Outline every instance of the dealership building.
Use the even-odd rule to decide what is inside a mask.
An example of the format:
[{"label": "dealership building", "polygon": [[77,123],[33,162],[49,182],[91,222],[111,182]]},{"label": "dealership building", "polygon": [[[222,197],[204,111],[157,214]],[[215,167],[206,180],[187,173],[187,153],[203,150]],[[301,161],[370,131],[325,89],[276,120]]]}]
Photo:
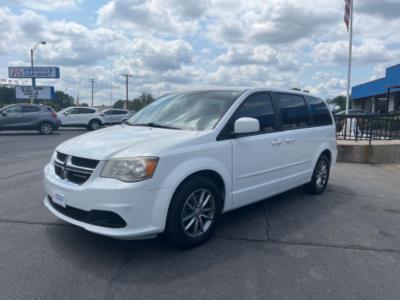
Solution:
[{"label": "dealership building", "polygon": [[393,66],[386,69],[386,77],[368,82],[352,87],[352,108],[357,109],[361,109],[366,112],[385,113],[400,112],[400,64]]}]

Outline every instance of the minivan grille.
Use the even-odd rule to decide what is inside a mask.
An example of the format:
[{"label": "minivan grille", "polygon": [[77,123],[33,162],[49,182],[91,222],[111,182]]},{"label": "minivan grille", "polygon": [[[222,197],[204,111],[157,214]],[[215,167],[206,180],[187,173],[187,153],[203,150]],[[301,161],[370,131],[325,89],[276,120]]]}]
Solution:
[{"label": "minivan grille", "polygon": [[59,152],[56,153],[56,158],[54,162],[55,173],[61,178],[80,185],[87,181],[100,161],[89,159],[73,156],[69,156],[66,154]]}]

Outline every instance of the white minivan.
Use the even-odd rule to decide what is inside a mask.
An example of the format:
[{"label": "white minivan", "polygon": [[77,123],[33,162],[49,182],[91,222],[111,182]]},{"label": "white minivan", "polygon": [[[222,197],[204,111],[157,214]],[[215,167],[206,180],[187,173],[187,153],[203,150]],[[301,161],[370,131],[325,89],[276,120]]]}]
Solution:
[{"label": "white minivan", "polygon": [[50,162],[44,169],[45,205],[52,213],[61,219],[95,233],[121,239],[150,238],[162,233],[173,244],[185,248],[198,246],[210,238],[220,214],[264,199],[302,185],[311,193],[318,194],[324,191],[337,156],[334,122],[325,102],[308,94],[276,89],[206,90],[182,92],[164,96],[139,111],[124,124],[103,129],[76,137],[63,143],[56,148]]}]

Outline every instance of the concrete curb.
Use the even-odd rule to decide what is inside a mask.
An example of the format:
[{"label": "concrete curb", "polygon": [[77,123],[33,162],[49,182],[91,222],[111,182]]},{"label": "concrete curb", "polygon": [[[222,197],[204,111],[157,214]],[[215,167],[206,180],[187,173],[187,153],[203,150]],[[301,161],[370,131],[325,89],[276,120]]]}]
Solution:
[{"label": "concrete curb", "polygon": [[382,143],[369,145],[364,143],[350,142],[352,143],[340,142],[338,140],[337,150],[338,148],[338,153],[337,162],[364,163],[400,163],[400,143]]}]

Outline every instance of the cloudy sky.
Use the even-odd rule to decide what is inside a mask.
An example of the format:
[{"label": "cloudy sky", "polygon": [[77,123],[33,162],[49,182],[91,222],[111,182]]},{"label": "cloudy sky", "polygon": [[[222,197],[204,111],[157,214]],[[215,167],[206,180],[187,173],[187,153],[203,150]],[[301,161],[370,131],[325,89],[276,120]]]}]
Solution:
[{"label": "cloudy sky", "polygon": [[[61,80],[38,80],[38,84],[45,85],[51,84],[75,97],[79,88],[81,102],[88,102],[90,95],[89,78],[96,78],[95,91],[96,103],[110,104],[111,69],[113,76],[113,101],[124,97],[124,83],[121,73],[132,73],[129,90],[132,97],[145,90],[157,95],[170,91],[204,87],[255,86],[267,86],[287,88],[299,87],[325,98],[335,96],[345,91],[348,35],[343,22],[344,0],[126,0],[100,1],[76,0],[0,0],[0,78],[6,78],[8,65],[29,65],[29,50],[35,42],[42,40],[48,41],[45,46],[40,45],[35,53],[36,65],[61,66]],[[355,0],[353,84],[384,76],[385,67],[400,63],[400,0]]]}]

